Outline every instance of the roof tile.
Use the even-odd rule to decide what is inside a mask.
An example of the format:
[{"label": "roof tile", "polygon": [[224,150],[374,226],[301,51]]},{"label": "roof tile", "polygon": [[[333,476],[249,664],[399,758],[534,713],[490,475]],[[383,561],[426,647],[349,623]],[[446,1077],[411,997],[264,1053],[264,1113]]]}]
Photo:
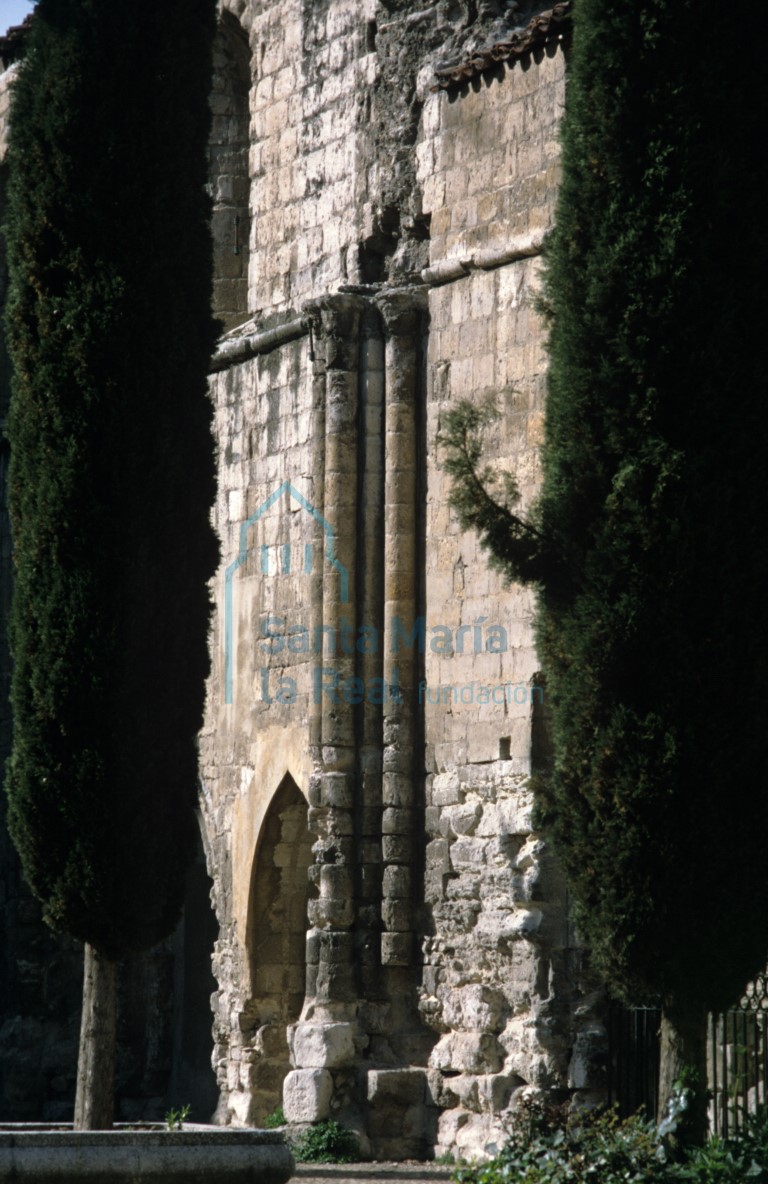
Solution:
[{"label": "roof tile", "polygon": [[538,14],[524,27],[511,33],[509,38],[474,52],[465,60],[453,66],[441,68],[435,71],[436,84],[431,90],[438,91],[462,84],[507,60],[519,58],[537,48],[562,37],[564,29],[570,28],[570,19],[573,5],[572,0],[560,0],[552,8]]}]

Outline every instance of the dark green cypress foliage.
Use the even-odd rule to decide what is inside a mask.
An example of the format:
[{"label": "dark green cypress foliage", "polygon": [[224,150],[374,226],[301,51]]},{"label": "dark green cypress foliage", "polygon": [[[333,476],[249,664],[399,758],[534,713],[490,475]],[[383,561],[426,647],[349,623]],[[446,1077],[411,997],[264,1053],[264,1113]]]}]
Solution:
[{"label": "dark green cypress foliage", "polygon": [[[767,181],[762,121],[763,68],[755,40],[717,36],[722,10],[696,0],[578,0],[563,139],[563,180],[549,262],[548,293],[553,312],[545,476],[539,526],[563,561],[540,586],[539,636],[555,723],[556,768],[543,789],[543,818],[554,834],[573,887],[583,931],[606,981],[630,1001],[650,996],[718,1008],[732,1003],[768,955],[768,795],[764,786],[768,741],[768,636],[764,600],[768,586],[764,524],[768,515],[766,383],[760,343],[768,246],[762,203]],[[751,11],[739,2],[724,17],[734,29]]]},{"label": "dark green cypress foliage", "polygon": [[215,569],[218,549],[208,520],[216,484],[205,371],[216,335],[210,309],[211,251],[205,183],[214,0],[143,0],[119,5],[93,0],[41,0],[14,94],[10,150],[8,335],[13,368],[10,495],[15,558],[12,621],[14,742],[6,778],[11,829],[25,872],[50,924],[82,938],[111,958],[153,944],[171,930],[178,916],[196,822],[196,735],[202,721],[210,604],[206,583]]},{"label": "dark green cypress foliage", "polygon": [[562,134],[563,172],[555,231],[548,248],[546,302],[552,319],[543,494],[529,527],[515,518],[504,499],[479,496],[476,437],[485,413],[461,406],[443,434],[460,488],[452,499],[465,526],[475,525],[506,575],[538,585],[538,639],[554,730],[555,764],[552,775],[538,778],[540,823],[553,835],[569,876],[583,934],[606,981],[624,999],[714,1009],[731,1004],[768,957],[768,794],[764,785],[768,751],[768,549],[763,538],[768,515],[766,379],[762,348],[768,242],[763,204],[768,187],[768,156],[764,149],[764,70],[758,38],[748,34],[754,10],[741,0],[726,11],[701,0],[577,0]]}]

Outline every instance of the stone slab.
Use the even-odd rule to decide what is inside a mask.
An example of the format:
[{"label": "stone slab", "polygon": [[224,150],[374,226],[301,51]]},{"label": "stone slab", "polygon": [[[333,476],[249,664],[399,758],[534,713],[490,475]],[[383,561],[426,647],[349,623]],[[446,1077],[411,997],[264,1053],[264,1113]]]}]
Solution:
[{"label": "stone slab", "polygon": [[281,1134],[272,1131],[201,1128],[171,1132],[166,1130],[126,1130],[83,1132],[68,1130],[24,1129],[20,1127],[0,1129],[0,1180],[28,1181],[32,1184],[121,1184],[163,1184],[177,1180],[181,1184],[204,1184],[214,1178],[222,1184],[284,1184],[291,1178],[295,1164]]}]

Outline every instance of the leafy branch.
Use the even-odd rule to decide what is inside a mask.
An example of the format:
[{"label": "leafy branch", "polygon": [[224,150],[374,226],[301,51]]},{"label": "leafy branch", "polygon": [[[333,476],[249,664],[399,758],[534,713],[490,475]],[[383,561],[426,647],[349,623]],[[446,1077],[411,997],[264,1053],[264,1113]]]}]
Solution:
[{"label": "leafy branch", "polygon": [[444,451],[443,469],[453,480],[448,502],[456,513],[463,530],[473,529],[479,534],[481,545],[490,552],[490,563],[509,579],[528,583],[540,580],[549,546],[547,540],[532,523],[523,519],[511,509],[520,501],[520,493],[513,475],[482,464],[484,431],[500,418],[494,397],[490,396],[478,404],[463,399],[445,415],[443,428],[438,432],[437,443]]}]

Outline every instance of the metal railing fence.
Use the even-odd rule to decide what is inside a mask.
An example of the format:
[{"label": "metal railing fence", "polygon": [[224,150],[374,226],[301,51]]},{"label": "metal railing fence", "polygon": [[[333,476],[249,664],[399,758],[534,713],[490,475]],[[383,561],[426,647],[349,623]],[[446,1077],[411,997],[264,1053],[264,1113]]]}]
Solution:
[{"label": "metal railing fence", "polygon": [[[708,1039],[708,1076],[710,1125],[712,1132],[725,1136],[739,1129],[758,1106],[768,1104],[768,975],[767,971],[751,983],[737,1007],[710,1017]],[[614,1003],[609,1008],[608,1028],[609,1048],[609,1103],[617,1105],[624,1118],[643,1107],[648,1116],[655,1117],[657,1111],[661,1012],[658,1007],[628,1007]]]}]

